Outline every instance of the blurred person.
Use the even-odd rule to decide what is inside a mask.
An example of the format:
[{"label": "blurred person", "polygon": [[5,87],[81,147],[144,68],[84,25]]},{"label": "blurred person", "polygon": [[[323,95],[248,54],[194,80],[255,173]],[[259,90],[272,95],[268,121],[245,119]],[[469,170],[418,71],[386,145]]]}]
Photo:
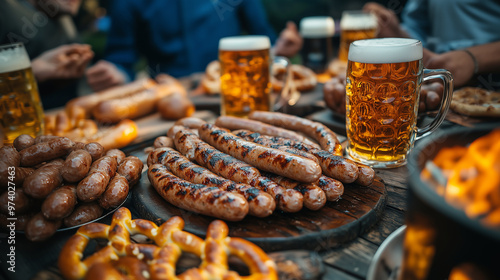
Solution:
[{"label": "blurred person", "polygon": [[301,49],[302,41],[296,26],[293,22],[288,22],[278,39],[268,22],[260,0],[239,0],[235,1],[223,0],[178,0],[174,1],[154,0],[121,0],[113,3],[110,14],[111,20],[111,26],[108,38],[105,59],[100,61],[86,71],[88,84],[96,91],[127,82],[135,77],[134,66],[141,56],[145,57],[147,61],[147,71],[153,76],[160,73],[166,73],[175,77],[187,76],[193,73],[204,71],[208,63],[218,58],[218,43],[220,38],[239,35],[245,32],[252,34],[269,36],[274,45],[275,55],[294,56]]},{"label": "blurred person", "polygon": [[[424,48],[424,67],[429,68],[442,68],[447,69],[453,74],[455,87],[477,84],[477,75],[496,73],[500,72],[500,33],[497,28],[500,24],[500,2],[496,0],[409,0],[402,11],[401,23],[394,12],[379,4],[371,2],[366,4],[363,9],[375,13],[379,21],[379,37],[410,37],[422,41]],[[495,82],[490,75],[481,82],[483,86],[495,87]]]},{"label": "blurred person", "polygon": [[89,45],[78,44],[78,35],[71,17],[77,13],[82,0],[1,0],[0,5],[0,44],[6,44],[16,42],[23,42],[31,60],[33,72],[37,80],[41,99],[45,109],[63,106],[71,99],[77,96],[77,79],[81,78],[87,65],[93,57],[93,53]]}]

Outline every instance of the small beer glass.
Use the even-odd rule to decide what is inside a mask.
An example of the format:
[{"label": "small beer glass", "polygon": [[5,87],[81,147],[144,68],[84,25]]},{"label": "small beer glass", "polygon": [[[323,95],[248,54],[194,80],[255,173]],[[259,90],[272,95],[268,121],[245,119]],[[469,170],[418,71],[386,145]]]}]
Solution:
[{"label": "small beer glass", "polygon": [[34,137],[42,134],[44,127],[44,113],[37,86],[31,67],[31,63],[23,43],[14,43],[0,46],[0,128],[2,131],[4,144],[12,144],[16,137],[22,134],[28,134]]},{"label": "small beer glass", "polygon": [[[434,70],[423,69],[423,50],[421,42],[415,39],[397,38],[359,40],[352,43],[349,49],[346,90],[346,127],[348,140],[347,153],[353,160],[378,168],[391,168],[406,164],[407,158],[415,140],[430,134],[442,123],[450,105],[453,88],[453,78],[450,72],[442,69]],[[423,128],[416,128],[420,90],[422,81],[440,78],[445,86],[441,104],[437,115],[433,121]]]},{"label": "small beer glass", "polygon": [[309,17],[303,18],[300,22],[300,33],[304,40],[302,49],[301,50],[302,64],[307,67],[313,70],[316,74],[320,74],[324,73],[329,63],[333,57],[332,38],[335,33],[335,25],[334,21],[331,17],[323,16],[318,16],[314,17]]},{"label": "small beer glass", "polygon": [[238,36],[222,38],[219,42],[219,59],[221,66],[221,115],[228,115],[240,117],[247,117],[252,111],[272,111],[274,102],[271,93],[271,84],[270,80],[272,61],[282,64],[288,68],[288,61],[282,57],[271,58],[270,48],[271,46],[268,36],[247,35],[249,36]]},{"label": "small beer glass", "polygon": [[351,11],[343,11],[340,23],[341,34],[340,39],[339,52],[338,56],[340,61],[347,63],[348,57],[349,47],[351,43],[357,40],[368,39],[372,39],[376,37],[377,33],[377,20],[375,15],[371,13],[355,10]]}]

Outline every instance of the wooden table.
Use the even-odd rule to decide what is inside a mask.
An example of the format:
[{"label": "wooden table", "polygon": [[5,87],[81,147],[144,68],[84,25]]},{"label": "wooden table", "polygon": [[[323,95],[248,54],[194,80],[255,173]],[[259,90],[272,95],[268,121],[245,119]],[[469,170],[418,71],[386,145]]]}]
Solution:
[{"label": "wooden table", "polygon": [[[374,255],[381,244],[390,234],[404,224],[406,204],[407,178],[408,172],[406,166],[395,169],[383,170],[376,170],[377,175],[382,179],[387,188],[387,203],[380,219],[376,224],[365,232],[360,232],[357,238],[339,247],[333,248],[325,248],[317,253],[322,257],[324,268],[324,273],[320,279],[365,279],[367,274],[370,263]],[[71,230],[58,233],[47,241],[39,243],[33,243],[26,240],[23,234],[18,233],[15,237],[15,253],[16,269],[15,273],[7,271],[7,250],[11,245],[7,244],[7,234],[0,232],[0,278],[11,279],[31,279],[37,275],[36,279],[56,279],[61,278],[57,270],[56,263],[60,250],[69,237],[74,234],[76,230]],[[154,139],[150,139],[124,149],[129,154],[139,153],[145,147],[152,145]],[[135,218],[140,218],[129,199],[124,206],[130,208]],[[101,222],[109,224],[111,218],[107,217]],[[452,123],[447,123],[443,127],[455,126]]]}]

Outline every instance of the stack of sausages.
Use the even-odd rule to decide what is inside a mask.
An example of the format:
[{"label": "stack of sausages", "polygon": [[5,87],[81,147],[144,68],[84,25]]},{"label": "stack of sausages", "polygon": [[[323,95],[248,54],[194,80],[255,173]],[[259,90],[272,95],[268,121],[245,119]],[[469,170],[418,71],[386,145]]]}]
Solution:
[{"label": "stack of sausages", "polygon": [[343,193],[345,183],[354,183],[368,187],[373,181],[375,175],[372,168],[358,164],[341,156],[341,146],[335,134],[322,124],[298,117],[279,113],[263,112],[254,112],[247,119],[225,116],[219,117],[214,124],[208,124],[202,120],[191,118],[181,119],[169,131],[166,137],[158,137],[148,157],[148,176],[151,183],[158,193],[170,203],[180,208],[229,221],[242,220],[247,214],[258,217],[270,216],[276,209],[287,212],[297,212],[304,208],[315,210],[322,208],[328,201],[337,201]]},{"label": "stack of sausages", "polygon": [[[0,220],[4,226],[8,218],[17,217],[16,230],[23,230],[29,240],[36,241],[44,240],[52,236],[60,227],[72,227],[92,221],[102,216],[103,212],[115,208],[123,203],[127,198],[130,187],[134,186],[140,178],[143,167],[141,160],[133,156],[126,157],[124,153],[117,149],[106,150],[98,143],[89,143],[73,142],[69,138],[56,136],[41,136],[34,138],[28,135],[21,135],[15,139],[13,146],[5,146],[0,149],[0,184],[2,188],[0,198]],[[14,206],[8,209],[8,205]]]}]

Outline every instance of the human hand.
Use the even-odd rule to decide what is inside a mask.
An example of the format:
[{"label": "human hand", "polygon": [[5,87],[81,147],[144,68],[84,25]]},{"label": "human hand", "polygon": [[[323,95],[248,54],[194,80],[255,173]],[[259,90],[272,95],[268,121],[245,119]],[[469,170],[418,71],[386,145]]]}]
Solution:
[{"label": "human hand", "polygon": [[279,37],[275,45],[275,54],[281,56],[291,57],[298,53],[298,51],[302,48],[303,40],[298,31],[296,24],[290,21],[289,20],[285,29],[281,32]]},{"label": "human hand", "polygon": [[94,55],[89,45],[77,44],[72,44],[70,45],[63,45],[45,52],[32,60],[32,68],[35,78],[40,82],[57,79],[69,79],[80,78],[84,73],[86,67]]},{"label": "human hand", "polygon": [[127,79],[126,74],[120,70],[112,63],[104,60],[100,60],[100,61],[86,71],[87,82],[94,91],[99,91],[104,90],[113,86],[120,85],[125,83]]},{"label": "human hand", "polygon": [[451,72],[453,76],[454,80],[454,87],[459,87],[463,86],[467,84],[473,79],[474,75],[474,67],[475,67],[473,59],[464,51],[452,51],[440,54],[435,54],[428,58],[424,65],[427,69],[445,69]]},{"label": "human hand", "polygon": [[385,7],[380,4],[373,2],[367,2],[363,7],[363,11],[368,12],[372,12],[377,17],[378,25],[378,37],[382,38],[391,37],[408,37],[401,29],[399,20],[394,11]]}]

